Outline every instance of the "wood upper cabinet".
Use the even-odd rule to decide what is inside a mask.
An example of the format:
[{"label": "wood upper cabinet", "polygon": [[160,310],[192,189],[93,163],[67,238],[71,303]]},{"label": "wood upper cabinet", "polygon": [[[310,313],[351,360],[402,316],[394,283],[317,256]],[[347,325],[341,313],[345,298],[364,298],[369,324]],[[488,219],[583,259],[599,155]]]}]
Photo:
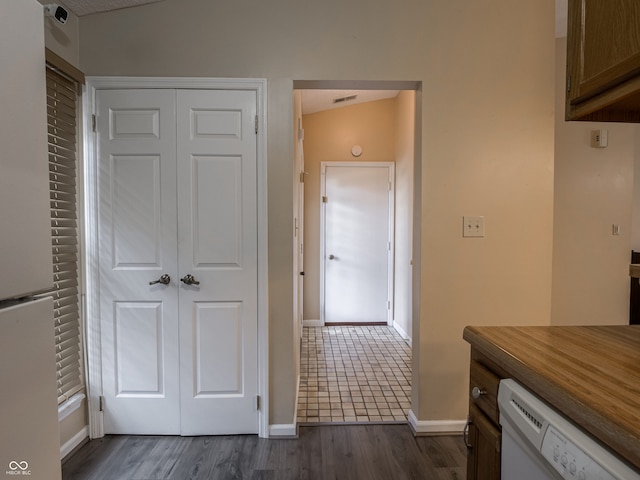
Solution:
[{"label": "wood upper cabinet", "polygon": [[640,0],[569,0],[567,48],[567,88],[565,116],[567,120],[613,121],[624,122],[640,122]]}]

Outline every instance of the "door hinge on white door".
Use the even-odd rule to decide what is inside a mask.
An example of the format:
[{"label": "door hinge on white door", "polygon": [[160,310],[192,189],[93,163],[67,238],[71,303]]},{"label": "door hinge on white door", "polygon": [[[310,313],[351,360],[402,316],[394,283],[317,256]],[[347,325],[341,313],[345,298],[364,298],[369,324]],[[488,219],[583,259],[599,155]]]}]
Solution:
[{"label": "door hinge on white door", "polygon": [[260,395],[257,395],[256,398],[256,409],[259,410],[260,410],[261,404],[261,399]]},{"label": "door hinge on white door", "polygon": [[258,115],[256,115],[255,118],[255,133],[258,134],[259,126],[259,122]]},{"label": "door hinge on white door", "polygon": [[92,116],[92,131],[95,132],[97,127],[96,128],[97,123],[96,116],[94,113]]},{"label": "door hinge on white door", "polygon": [[390,310],[391,308],[391,303],[389,300],[387,303],[387,309]]},{"label": "door hinge on white door", "polygon": [[105,410],[105,397],[103,396],[99,396],[99,410],[100,412],[104,412]]},{"label": "door hinge on white door", "polygon": [[323,196],[322,198],[322,202],[324,203],[328,203],[328,198],[327,196]]}]

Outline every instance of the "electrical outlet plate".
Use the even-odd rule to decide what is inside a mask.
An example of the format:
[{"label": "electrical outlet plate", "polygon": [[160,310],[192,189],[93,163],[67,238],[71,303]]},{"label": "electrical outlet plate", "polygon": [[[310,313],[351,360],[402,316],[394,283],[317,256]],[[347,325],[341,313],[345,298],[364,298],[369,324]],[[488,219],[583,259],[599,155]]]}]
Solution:
[{"label": "electrical outlet plate", "polygon": [[484,216],[463,216],[463,237],[485,237]]},{"label": "electrical outlet plate", "polygon": [[608,129],[599,129],[597,130],[591,130],[591,147],[596,148],[606,148],[608,145]]}]

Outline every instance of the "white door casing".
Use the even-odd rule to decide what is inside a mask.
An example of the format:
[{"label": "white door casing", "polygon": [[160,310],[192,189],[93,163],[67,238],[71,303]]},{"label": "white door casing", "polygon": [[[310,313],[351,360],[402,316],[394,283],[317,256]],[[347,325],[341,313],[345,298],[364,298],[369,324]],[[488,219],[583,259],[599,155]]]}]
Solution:
[{"label": "white door casing", "polygon": [[321,319],[323,323],[381,323],[392,324],[394,228],[394,162],[321,162],[322,197],[321,234]]},{"label": "white door casing", "polygon": [[[266,242],[265,82],[261,80],[94,78],[87,82],[95,100],[87,105],[98,114],[101,96],[114,89],[138,88],[150,95],[169,92],[164,88],[183,87],[184,91],[168,93],[189,106],[183,108],[178,128],[178,167],[180,188],[193,188],[192,192],[176,192],[176,166],[172,174],[159,170],[163,164],[156,154],[135,153],[137,162],[126,162],[126,155],[115,162],[119,169],[99,183],[102,191],[106,182],[112,184],[122,205],[140,196],[143,200],[141,206],[130,210],[114,225],[139,224],[148,239],[153,229],[171,230],[176,252],[180,250],[180,268],[174,254],[174,266],[164,255],[161,264],[129,260],[118,269],[131,273],[141,269],[155,275],[137,288],[155,291],[153,299],[133,300],[125,295],[111,304],[140,324],[131,331],[114,329],[114,321],[100,322],[97,312],[112,312],[114,308],[106,308],[110,288],[99,297],[95,287],[90,289],[87,300],[88,317],[87,340],[89,356],[88,372],[91,438],[100,437],[112,427],[109,395],[117,393],[102,386],[127,383],[128,391],[118,390],[119,400],[144,398],[147,403],[171,393],[165,403],[174,403],[177,384],[166,377],[181,366],[187,376],[178,392],[178,406],[191,400],[192,418],[176,416],[167,408],[162,433],[175,433],[175,418],[182,434],[253,433],[268,437],[268,358]],[[160,132],[171,128],[171,120],[161,119],[162,108],[125,101],[129,114],[121,114],[119,135],[123,135],[137,123]],[[104,249],[105,235],[97,230],[97,197],[93,188],[87,199],[89,213],[88,256],[99,259],[100,266],[110,262],[111,253]],[[150,249],[134,238],[140,233],[127,232],[119,241],[134,244],[134,252],[147,259],[164,240],[157,240]],[[88,183],[103,172],[98,153],[89,156]],[[227,404],[246,409],[241,413],[203,405],[224,399]],[[194,109],[192,89],[217,90],[200,93],[209,99]],[[182,362],[164,361],[175,358],[179,348],[167,344],[169,338],[182,340]],[[99,268],[95,262],[89,262],[89,284],[97,285]],[[171,276],[171,284],[148,286],[148,282],[165,273]],[[167,213],[173,208],[173,222],[156,221],[161,205]],[[119,349],[109,349],[118,331],[128,338]],[[232,196],[223,202],[225,209],[203,208],[203,202],[218,202],[226,195]],[[135,344],[155,351],[155,367],[149,356],[136,353]],[[179,279],[189,272],[201,285],[186,286]],[[252,276],[251,288],[238,288],[238,277]],[[241,96],[243,105],[230,105],[221,99]],[[235,232],[212,239],[210,234],[224,232],[235,222]],[[173,188],[173,206],[165,206],[164,193],[169,191]],[[134,364],[144,368],[121,373],[116,368]],[[160,294],[179,290],[175,302]],[[133,410],[128,414],[143,421],[146,413]],[[240,150],[225,151],[226,145],[245,144]],[[181,326],[168,320],[167,316],[186,319]],[[176,212],[176,194],[180,208],[189,210],[187,216]],[[106,365],[116,354],[121,356],[115,367]],[[102,395],[105,400],[104,428],[100,408]],[[208,102],[213,96],[221,103],[214,109]],[[100,278],[101,286],[121,283]],[[226,341],[220,338],[221,329],[230,335]],[[85,142],[99,146],[89,134]],[[163,389],[156,388],[149,378],[156,379]],[[224,224],[225,230],[213,228],[214,223]],[[123,287],[111,287],[115,293],[123,293]],[[155,171],[151,181],[143,172]],[[260,409],[256,410],[257,394],[261,397]],[[188,339],[189,331],[201,334]],[[152,115],[135,118],[142,111]],[[204,141],[206,151],[196,149]],[[103,115],[97,114],[99,130]],[[154,408],[142,407],[152,415]],[[163,334],[146,336],[149,331]],[[116,322],[131,326],[118,318]],[[183,175],[185,167],[192,172]]]},{"label": "white door casing", "polygon": [[294,256],[294,283],[296,287],[294,291],[296,306],[294,310],[298,328],[299,337],[302,338],[303,333],[304,289],[304,209],[305,181],[307,174],[305,171],[304,152],[304,130],[302,124],[302,117],[301,112],[299,117],[295,119],[297,126],[296,135],[297,148],[295,150],[296,157],[295,162],[296,166],[295,171],[296,177],[294,181],[295,186],[294,190],[297,194],[295,200],[297,214],[294,219],[294,231],[296,250]]}]

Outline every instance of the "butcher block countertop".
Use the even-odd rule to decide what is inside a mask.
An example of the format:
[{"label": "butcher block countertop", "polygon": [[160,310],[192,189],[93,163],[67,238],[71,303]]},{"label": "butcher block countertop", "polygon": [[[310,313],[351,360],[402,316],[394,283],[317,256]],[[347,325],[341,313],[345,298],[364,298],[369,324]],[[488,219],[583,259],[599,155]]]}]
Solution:
[{"label": "butcher block countertop", "polygon": [[590,433],[640,471],[640,326],[629,326],[561,326],[539,327],[465,327],[463,337],[476,350],[493,362],[509,376],[528,388],[579,426]]}]

